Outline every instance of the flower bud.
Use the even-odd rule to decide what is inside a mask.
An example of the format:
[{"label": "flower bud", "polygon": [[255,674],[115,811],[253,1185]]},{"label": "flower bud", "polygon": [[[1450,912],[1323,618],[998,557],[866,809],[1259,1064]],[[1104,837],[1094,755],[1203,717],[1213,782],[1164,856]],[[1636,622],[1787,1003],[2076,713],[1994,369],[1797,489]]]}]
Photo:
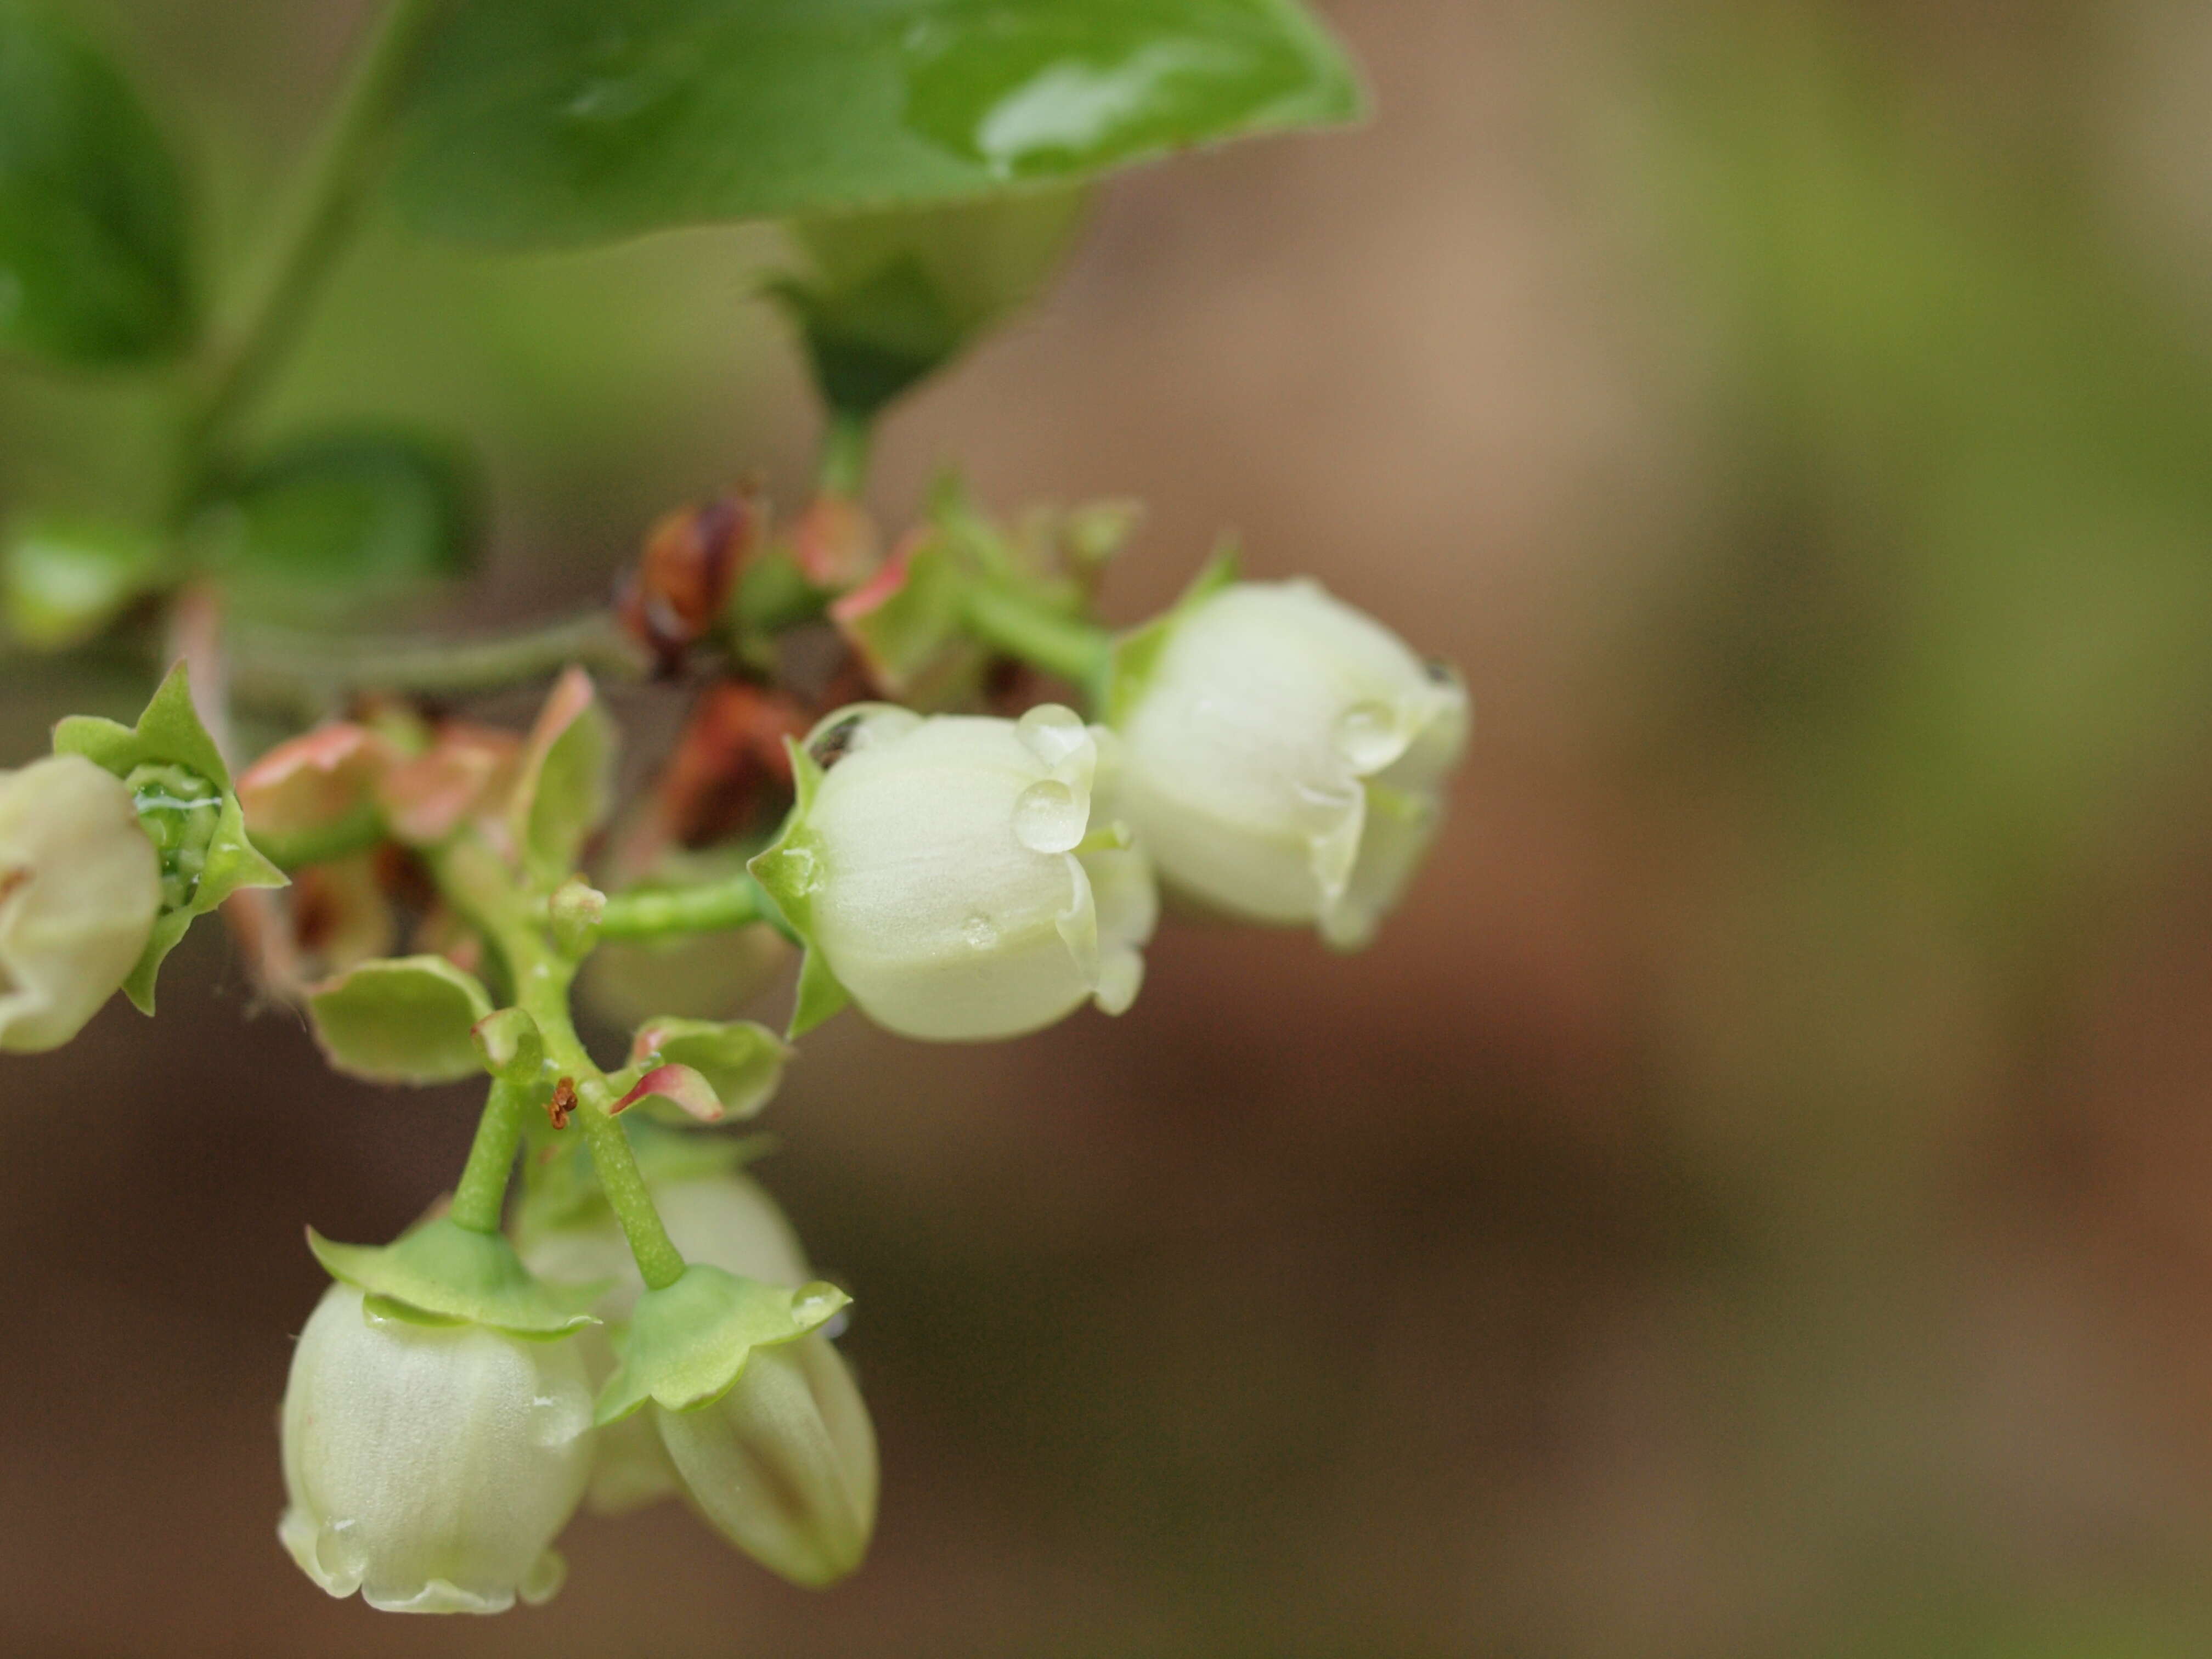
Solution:
[{"label": "flower bud", "polygon": [[808,978],[831,989],[811,1006],[803,979],[799,1030],[848,997],[879,1024],[910,1037],[979,1041],[1016,1036],[1054,1023],[1088,998],[1108,1012],[1121,1012],[1136,995],[1152,917],[1151,875],[1141,861],[1112,847],[1094,821],[1091,786],[1099,756],[1095,734],[1066,708],[1042,706],[1017,721],[971,716],[921,717],[903,709],[865,705],[825,720],[802,758],[801,799],[781,839],[751,866],[810,947]]},{"label": "flower bud", "polygon": [[844,1360],[818,1331],[783,1344],[753,1348],[734,1384],[719,1398],[684,1411],[651,1407],[664,1446],[697,1511],[729,1540],[771,1570],[799,1584],[821,1588],[855,1570],[865,1553],[875,1520],[878,1479],[876,1444],[869,1416]]},{"label": "flower bud", "polygon": [[70,1041],[130,974],[144,951],[163,900],[161,861],[139,819],[129,787],[108,771],[79,755],[60,755],[0,775],[0,1048],[21,1053],[51,1048]]},{"label": "flower bud", "polygon": [[[650,1182],[651,1195],[672,1239],[686,1259],[773,1285],[798,1287],[813,1278],[792,1227],[765,1188],[742,1173],[723,1172]],[[542,1279],[574,1283],[609,1282],[592,1311],[610,1326],[627,1322],[644,1287],[617,1219],[602,1206],[583,1221],[550,1227],[529,1226],[527,1208],[520,1237],[525,1263]],[[602,1426],[598,1432],[587,1501],[595,1512],[617,1516],[683,1490],[648,1410]],[[595,1390],[615,1370],[615,1354],[603,1328],[579,1331],[574,1340]]]},{"label": "flower bud", "polygon": [[1112,726],[1121,739],[1113,805],[1127,816],[1164,879],[1202,902],[1261,921],[1316,925],[1328,943],[1347,949],[1364,944],[1409,878],[1435,828],[1443,783],[1463,748],[1469,716],[1464,689],[1448,666],[1423,663],[1395,635],[1309,581],[1233,584],[1201,596],[1121,643],[1109,694]]},{"label": "flower bud", "polygon": [[339,1283],[327,1291],[297,1343],[282,1413],[283,1463],[289,1504],[278,1534],[302,1571],[334,1597],[355,1593],[381,1611],[494,1613],[546,1599],[559,1587],[563,1565],[550,1547],[576,1507],[588,1476],[592,1437],[591,1394],[573,1340],[532,1341],[474,1323],[429,1325],[366,1311],[361,1290]]}]

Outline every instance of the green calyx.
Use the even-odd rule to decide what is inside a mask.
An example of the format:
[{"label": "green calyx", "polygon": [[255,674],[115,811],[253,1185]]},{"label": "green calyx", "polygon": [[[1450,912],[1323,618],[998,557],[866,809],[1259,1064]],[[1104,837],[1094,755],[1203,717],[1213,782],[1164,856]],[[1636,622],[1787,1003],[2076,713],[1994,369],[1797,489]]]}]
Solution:
[{"label": "green calyx", "polygon": [[371,1312],[429,1325],[473,1323],[532,1340],[553,1340],[598,1322],[587,1311],[605,1286],[555,1286],[533,1277],[503,1235],[471,1231],[447,1217],[425,1222],[386,1247],[335,1243],[308,1230],[309,1248],[333,1278],[364,1291]]},{"label": "green calyx", "polygon": [[815,1282],[793,1289],[773,1286],[696,1262],[672,1284],[647,1292],[637,1304],[619,1366],[601,1394],[596,1419],[602,1426],[629,1416],[649,1402],[677,1412],[710,1403],[733,1387],[753,1349],[790,1342],[820,1328],[851,1300],[844,1292],[825,1283]]},{"label": "green calyx", "polygon": [[1104,724],[1119,729],[1141,698],[1177,625],[1195,608],[1240,579],[1240,561],[1233,544],[1219,546],[1168,611],[1117,637],[1111,647],[1098,708]]},{"label": "green calyx", "polygon": [[180,662],[166,678],[133,727],[88,715],[66,718],[54,729],[54,753],[81,755],[126,781],[138,804],[143,825],[161,855],[164,904],[146,946],[122,989],[143,1012],[154,1012],[155,982],[161,962],[195,921],[240,889],[284,887],[287,878],[247,838],[242,812],[222,757],[192,706],[186,669]]},{"label": "green calyx", "polygon": [[806,823],[809,812],[823,781],[824,770],[802,744],[787,738],[785,744],[792,763],[795,800],[775,842],[748,862],[747,868],[805,949],[795,1006],[786,1036],[794,1039],[843,1009],[852,999],[812,940],[812,897],[827,875],[816,837]]}]

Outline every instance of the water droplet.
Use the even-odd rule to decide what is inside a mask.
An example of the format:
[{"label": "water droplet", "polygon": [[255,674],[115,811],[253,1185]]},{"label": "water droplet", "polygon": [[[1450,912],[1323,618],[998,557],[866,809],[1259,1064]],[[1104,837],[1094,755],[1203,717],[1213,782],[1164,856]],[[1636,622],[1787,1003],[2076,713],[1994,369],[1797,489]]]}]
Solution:
[{"label": "water droplet", "polygon": [[1087,800],[1080,800],[1067,786],[1054,780],[1044,780],[1025,788],[1015,802],[1012,829],[1016,840],[1027,849],[1038,854],[1058,854],[1072,850],[1081,842],[1089,817]]},{"label": "water droplet", "polygon": [[1338,716],[1332,736],[1334,749],[1356,773],[1364,774],[1381,769],[1402,753],[1407,741],[1396,712],[1389,704],[1370,701],[1354,703]]},{"label": "water droplet", "polygon": [[574,1440],[590,1426],[591,1414],[588,1401],[579,1390],[533,1396],[528,1409],[526,1421],[530,1438],[536,1446],[550,1449],[562,1447]]},{"label": "water droplet", "polygon": [[805,1292],[795,1297],[791,1306],[792,1315],[796,1321],[805,1323],[823,1320],[830,1311],[836,1299],[833,1293],[824,1289],[815,1289]]},{"label": "water droplet", "polygon": [[316,1536],[314,1553],[317,1564],[334,1583],[356,1589],[367,1573],[368,1557],[366,1540],[359,1535],[356,1522],[352,1518],[324,1522]]},{"label": "water droplet", "polygon": [[1026,747],[1048,767],[1057,767],[1083,749],[1091,740],[1087,726],[1072,710],[1057,704],[1047,704],[1028,710],[1017,724],[1017,732]]},{"label": "water droplet", "polygon": [[987,918],[980,915],[969,916],[962,925],[962,936],[971,947],[978,951],[985,951],[994,948],[999,942],[1000,935],[998,928]]}]

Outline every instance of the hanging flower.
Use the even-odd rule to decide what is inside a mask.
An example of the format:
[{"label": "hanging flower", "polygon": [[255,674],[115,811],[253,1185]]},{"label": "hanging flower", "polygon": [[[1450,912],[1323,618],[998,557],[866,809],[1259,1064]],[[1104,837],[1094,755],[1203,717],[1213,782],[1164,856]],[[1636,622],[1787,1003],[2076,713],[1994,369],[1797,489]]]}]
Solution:
[{"label": "hanging flower", "polygon": [[574,1341],[531,1340],[471,1322],[423,1324],[381,1310],[356,1287],[340,1282],[327,1291],[297,1343],[282,1413],[283,1466],[289,1503],[278,1534],[302,1571],[334,1597],[359,1594],[383,1611],[494,1613],[547,1599],[559,1588],[564,1565],[550,1547],[579,1504],[589,1472],[592,1437],[591,1392]]},{"label": "hanging flower", "polygon": [[141,823],[130,787],[110,772],[78,755],[60,755],[0,775],[0,1048],[18,1053],[49,1049],[70,1041],[125,980],[144,951],[163,901],[161,861]]},{"label": "hanging flower", "polygon": [[1095,733],[1067,708],[1047,705],[1013,720],[969,716],[921,716],[890,706],[862,705],[830,716],[794,757],[800,799],[776,844],[751,862],[753,872],[809,946],[794,1035],[851,1000],[879,1024],[910,1037],[980,1041],[1017,1036],[1055,1022],[1086,1000],[1117,1014],[1135,998],[1154,914],[1150,874],[1093,812],[1092,787],[1100,757]]},{"label": "hanging flower", "polygon": [[1438,820],[1443,787],[1463,747],[1469,720],[1466,690],[1448,666],[1422,662],[1395,635],[1308,580],[1215,586],[1120,643],[1109,691],[1109,723],[1121,739],[1113,799],[1165,881],[1205,903],[1258,921],[1316,925],[1328,943],[1347,949],[1365,944],[1414,871]]}]

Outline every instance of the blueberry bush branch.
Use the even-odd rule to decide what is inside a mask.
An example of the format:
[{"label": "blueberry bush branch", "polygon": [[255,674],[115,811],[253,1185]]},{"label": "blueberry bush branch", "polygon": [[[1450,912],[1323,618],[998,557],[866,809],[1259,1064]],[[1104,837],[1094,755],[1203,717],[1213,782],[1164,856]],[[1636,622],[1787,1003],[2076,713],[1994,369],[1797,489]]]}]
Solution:
[{"label": "blueberry bush branch", "polygon": [[[611,31],[600,0],[398,0],[375,27],[254,296],[229,331],[202,325],[181,174],[125,77],[42,4],[0,3],[0,350],[174,377],[183,437],[174,508],[144,522],[17,512],[0,550],[0,604],[23,646],[43,650],[190,638],[136,725],[64,720],[52,754],[0,779],[0,1048],[65,1043],[118,988],[149,1013],[161,965],[194,919],[219,910],[266,999],[298,1006],[334,1069],[392,1087],[481,1080],[482,1116],[447,1200],[387,1244],[308,1240],[332,1282],[300,1339],[284,1399],[283,1545],[318,1586],[392,1611],[492,1613],[552,1595],[565,1571],[553,1544],[580,1504],[612,1514],[678,1494],[738,1549],[798,1584],[826,1586],[860,1565],[878,1507],[875,1431],[834,1337],[849,1297],[819,1279],[731,1130],[769,1103],[803,1035],[847,1009],[917,1042],[995,1042],[1137,1000],[1165,890],[1210,911],[1364,945],[1420,862],[1468,729],[1458,678],[1310,581],[1246,581],[1217,556],[1168,613],[1118,629],[1100,616],[1100,585],[1137,523],[1124,501],[997,520],[947,477],[912,525],[887,534],[866,504],[876,421],[1046,284],[1101,174],[1193,144],[1350,118],[1359,98],[1341,53],[1294,0],[1138,9],[1105,0],[998,0],[950,9],[915,0],[654,0]],[[603,608],[514,631],[454,636],[379,626],[387,604],[450,593],[479,544],[471,468],[448,442],[364,430],[260,444],[252,412],[310,322],[314,295],[380,191],[419,233],[492,248],[584,245],[705,220],[775,219],[795,257],[763,290],[793,325],[827,416],[812,496],[784,517],[757,490],[676,508],[647,529]],[[651,678],[683,701],[682,728],[639,784],[622,783],[608,687]],[[477,696],[541,687],[527,732],[478,719]],[[791,991],[783,1030],[726,1015],[780,978]],[[279,734],[234,775],[210,727]],[[618,1062],[596,1060],[584,1033],[628,1028]]]}]

